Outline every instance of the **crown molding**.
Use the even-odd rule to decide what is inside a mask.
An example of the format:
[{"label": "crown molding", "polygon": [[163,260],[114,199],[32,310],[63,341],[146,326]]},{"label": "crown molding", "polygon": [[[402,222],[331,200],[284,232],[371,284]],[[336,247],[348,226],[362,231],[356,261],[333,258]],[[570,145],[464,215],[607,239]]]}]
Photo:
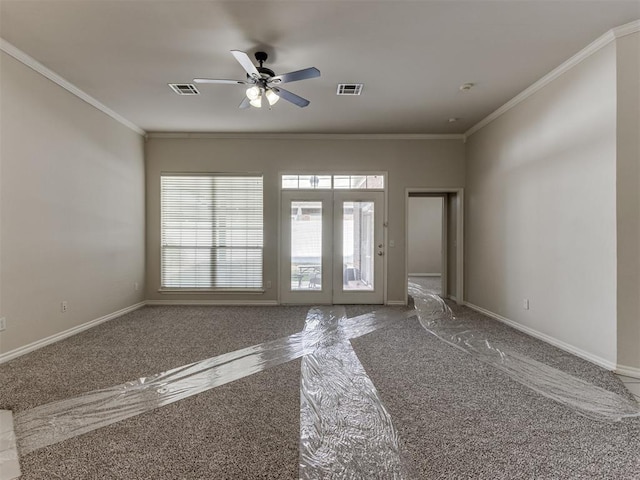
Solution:
[{"label": "crown molding", "polygon": [[149,132],[146,137],[151,138],[174,139],[271,139],[312,140],[457,140],[464,141],[464,134],[330,134],[290,133],[227,133],[205,132]]},{"label": "crown molding", "polygon": [[476,124],[464,133],[465,140],[476,132],[519,104],[528,98],[560,76],[618,38],[635,33],[640,32],[640,19],[612,29],[607,32],[570,58],[499,108]]},{"label": "crown molding", "polygon": [[77,97],[89,104],[140,135],[145,136],[146,132],[142,129],[106,106],[42,64],[5,40],[0,37],[0,50],[27,66],[58,85]]},{"label": "crown molding", "polygon": [[640,32],[640,19],[634,21],[621,26],[615,28],[611,30],[616,39],[628,35]]}]

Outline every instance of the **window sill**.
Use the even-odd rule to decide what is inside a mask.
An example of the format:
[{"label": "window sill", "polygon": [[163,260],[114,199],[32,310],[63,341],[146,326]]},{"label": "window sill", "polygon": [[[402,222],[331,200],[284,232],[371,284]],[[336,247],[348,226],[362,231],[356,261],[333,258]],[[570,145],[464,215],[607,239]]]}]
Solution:
[{"label": "window sill", "polygon": [[217,289],[195,288],[161,288],[157,291],[162,294],[235,294],[264,294],[266,290],[262,289]]}]

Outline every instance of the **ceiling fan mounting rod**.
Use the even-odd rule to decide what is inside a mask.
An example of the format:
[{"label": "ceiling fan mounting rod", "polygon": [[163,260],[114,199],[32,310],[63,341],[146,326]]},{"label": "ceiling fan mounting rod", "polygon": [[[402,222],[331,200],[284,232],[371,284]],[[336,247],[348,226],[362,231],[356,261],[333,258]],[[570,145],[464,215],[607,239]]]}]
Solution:
[{"label": "ceiling fan mounting rod", "polygon": [[255,53],[255,57],[258,62],[259,62],[261,68],[263,66],[263,62],[267,61],[268,55],[266,52],[259,51]]}]

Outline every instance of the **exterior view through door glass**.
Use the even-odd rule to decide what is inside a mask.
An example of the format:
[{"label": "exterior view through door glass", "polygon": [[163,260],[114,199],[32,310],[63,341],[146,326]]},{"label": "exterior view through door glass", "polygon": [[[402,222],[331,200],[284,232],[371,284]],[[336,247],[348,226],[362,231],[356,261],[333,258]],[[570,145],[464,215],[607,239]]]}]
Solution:
[{"label": "exterior view through door glass", "polygon": [[291,230],[290,240],[291,244],[290,265],[291,290],[322,289],[322,201],[291,201],[291,210],[290,214]]},{"label": "exterior view through door glass", "polygon": [[342,242],[343,246],[343,289],[354,291],[372,291],[374,287],[374,227],[375,202],[343,202]]},{"label": "exterior view through door glass", "polygon": [[347,303],[380,304],[384,302],[383,281],[384,256],[383,213],[383,192],[334,192],[334,284],[333,303]]}]

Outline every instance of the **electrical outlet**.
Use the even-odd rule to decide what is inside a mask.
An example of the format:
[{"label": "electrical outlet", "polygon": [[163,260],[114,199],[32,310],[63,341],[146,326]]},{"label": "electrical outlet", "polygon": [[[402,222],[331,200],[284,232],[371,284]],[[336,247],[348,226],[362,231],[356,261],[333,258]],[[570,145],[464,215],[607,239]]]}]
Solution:
[{"label": "electrical outlet", "polygon": [[529,301],[528,299],[524,299],[523,302],[523,306],[524,310],[529,310]]},{"label": "electrical outlet", "polygon": [[3,317],[1,318],[0,319],[0,331],[4,331],[6,328],[6,319],[7,318]]},{"label": "electrical outlet", "polygon": [[136,282],[134,284],[134,289],[135,291],[139,291],[139,284],[140,283]]},{"label": "electrical outlet", "polygon": [[272,285],[271,281],[266,281],[266,289],[271,289]]},{"label": "electrical outlet", "polygon": [[66,301],[62,301],[61,304],[61,311],[62,313],[66,313],[68,309],[68,302]]}]

